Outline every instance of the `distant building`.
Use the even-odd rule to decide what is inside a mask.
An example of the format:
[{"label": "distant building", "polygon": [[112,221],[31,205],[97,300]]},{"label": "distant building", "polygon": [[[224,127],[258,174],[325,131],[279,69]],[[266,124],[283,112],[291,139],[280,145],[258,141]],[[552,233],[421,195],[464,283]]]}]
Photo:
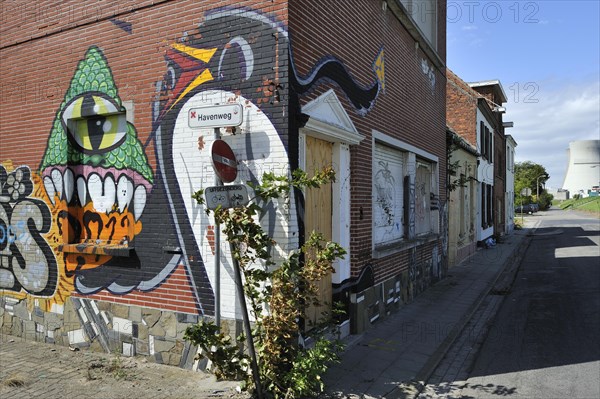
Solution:
[{"label": "distant building", "polygon": [[569,142],[568,157],[568,166],[563,185],[563,189],[568,190],[571,197],[576,195],[589,196],[592,192],[597,193],[597,188],[600,184],[600,140],[582,140]]},{"label": "distant building", "polygon": [[566,200],[570,198],[570,194],[568,190],[560,189],[547,189],[547,192],[552,195],[555,200]]},{"label": "distant building", "polygon": [[498,80],[467,83],[448,69],[447,74],[447,99],[446,118],[447,124],[453,128],[455,132],[476,148],[479,154],[477,161],[476,230],[476,239],[481,242],[496,234],[504,234],[505,224],[505,152],[504,123],[501,116],[506,110],[500,105],[506,101],[506,96],[502,87]]},{"label": "distant building", "polygon": [[514,229],[514,221],[515,211],[514,202],[515,194],[514,190],[515,175],[514,171],[515,157],[515,151],[517,144],[513,137],[510,135],[506,135],[506,153],[505,155],[506,159],[505,202],[505,232],[510,234]]},{"label": "distant building", "polygon": [[448,162],[449,213],[448,250],[448,264],[449,268],[460,263],[475,252],[477,245],[476,231],[477,199],[477,157],[480,155],[475,147],[470,144],[450,127],[447,128]]},{"label": "distant building", "polygon": [[488,156],[488,160],[493,164],[493,175],[494,175],[491,210],[493,213],[492,219],[487,221],[492,223],[495,235],[499,236],[503,235],[506,229],[505,197],[507,189],[506,184],[506,155],[505,151],[506,147],[505,128],[512,127],[512,122],[503,122],[503,115],[506,111],[502,104],[507,103],[507,97],[500,80],[486,80],[488,81],[471,82],[467,84],[485,98],[487,104],[492,111],[491,115],[486,116],[491,122],[491,147]]}]

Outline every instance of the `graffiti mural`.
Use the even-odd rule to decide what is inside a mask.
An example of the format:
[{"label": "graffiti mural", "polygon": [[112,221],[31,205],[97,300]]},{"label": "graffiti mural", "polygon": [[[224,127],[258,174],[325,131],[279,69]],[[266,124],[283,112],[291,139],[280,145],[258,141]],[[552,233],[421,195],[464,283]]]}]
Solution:
[{"label": "graffiti mural", "polygon": [[396,203],[395,186],[395,179],[392,173],[389,169],[389,162],[379,161],[378,165],[381,169],[377,170],[374,175],[374,182],[376,198],[375,203],[378,208],[382,220],[374,222],[376,226],[384,225],[385,226],[394,226],[394,204]]},{"label": "graffiti mural", "polygon": [[[164,77],[157,85],[157,93],[154,105],[154,128],[152,133],[156,150],[158,169],[154,195],[149,200],[149,206],[163,202],[168,204],[167,222],[156,226],[144,223],[144,231],[141,236],[151,235],[155,227],[168,237],[177,249],[195,290],[199,311],[205,314],[214,314],[213,288],[217,282],[214,271],[215,239],[215,222],[191,196],[196,191],[215,184],[215,175],[212,165],[210,148],[217,135],[233,149],[238,163],[236,184],[257,183],[264,172],[290,174],[290,164],[286,148],[287,138],[286,103],[283,97],[283,88],[287,83],[285,70],[279,70],[279,63],[265,63],[263,57],[275,60],[284,60],[288,51],[287,32],[282,25],[261,14],[249,10],[229,9],[217,9],[207,13],[197,32],[189,32],[179,41],[170,45],[165,54],[166,72]],[[230,103],[242,105],[243,121],[239,127],[215,129],[191,128],[188,119],[192,109]],[[295,211],[293,199],[286,209],[286,203],[271,202],[264,204],[262,222],[265,229],[276,240],[287,246],[289,225],[282,214]],[[237,314],[233,274],[229,250],[225,244],[222,248],[221,297],[221,310],[224,317],[241,317]],[[239,28],[225,32],[221,26],[233,26]]]},{"label": "graffiti mural", "polygon": [[[148,296],[173,276],[178,280],[184,274],[198,314],[214,315],[214,293],[215,223],[191,197],[194,191],[216,184],[209,148],[217,135],[233,148],[238,164],[237,184],[258,183],[264,171],[285,174],[298,167],[298,134],[302,121],[300,98],[324,83],[336,85],[362,117],[372,109],[379,94],[384,88],[384,49],[380,48],[372,65],[372,83],[363,87],[352,77],[342,60],[327,55],[318,61],[306,76],[296,73],[286,25],[269,16],[249,9],[218,8],[205,13],[202,24],[169,43],[164,54],[165,74],[157,80],[148,141],[141,143],[135,125],[130,121],[107,58],[100,47],[92,46],[83,51],[52,122],[45,151],[38,168],[4,166],[0,171],[0,289],[20,298],[32,295],[43,310],[49,311],[56,305],[62,306],[71,294],[86,295],[100,294],[123,295],[137,292]],[[303,194],[297,190],[287,198],[262,204],[261,222],[271,237],[282,244],[272,252],[283,255],[303,241]],[[191,128],[188,118],[190,109],[228,103],[241,104],[244,113],[242,125],[218,130]],[[238,317],[228,248],[224,248],[222,282],[222,316]],[[132,26],[124,27],[113,22],[131,35]],[[149,160],[146,154],[153,154],[157,158]]]},{"label": "graffiti mural", "polygon": [[[192,198],[191,194],[195,191],[215,184],[215,175],[211,165],[210,149],[216,135],[227,142],[235,153],[238,164],[237,184],[258,183],[264,171],[285,175],[298,166],[298,125],[295,119],[299,113],[299,97],[318,85],[319,81],[336,83],[355,107],[358,113],[363,115],[372,108],[381,88],[378,76],[383,78],[383,48],[379,53],[374,64],[374,83],[366,88],[357,84],[340,60],[328,57],[320,61],[306,77],[299,76],[295,71],[286,26],[268,16],[248,9],[220,8],[207,12],[197,32],[189,32],[177,42],[170,45],[165,54],[166,70],[164,78],[157,85],[157,94],[154,106],[154,125],[153,134],[157,157],[157,181],[148,205],[167,200],[169,212],[168,222],[157,226],[179,250],[192,284],[197,290],[197,299],[202,312],[212,315],[214,303],[212,288],[217,283],[213,268],[215,231],[214,222]],[[303,231],[302,212],[303,197],[299,191],[282,201],[260,204],[263,208],[262,223],[265,229],[281,246],[273,249],[275,256],[297,247],[302,240]],[[241,104],[244,112],[242,126],[218,130],[191,128],[188,118],[193,109],[228,103]],[[223,267],[226,273],[221,273],[222,297],[222,313],[224,317],[238,317],[228,248],[223,248]],[[154,225],[145,222],[140,238],[153,233]],[[293,74],[279,67],[288,58]],[[221,26],[237,27],[224,31]],[[264,62],[265,58],[275,62]]]},{"label": "graffiti mural", "polygon": [[[52,216],[52,225],[47,238],[54,244],[61,272],[56,301],[61,304],[76,286],[85,292],[85,271],[103,266],[114,267],[103,271],[114,283],[117,292],[119,276],[139,265],[139,260],[134,256],[123,258],[118,251],[131,247],[142,228],[140,217],[144,210],[146,198],[153,185],[153,173],[150,167],[134,126],[126,120],[126,114],[113,79],[112,73],[101,50],[95,46],[89,48],[78,65],[53,122],[46,149],[39,168],[47,200]],[[141,274],[127,273],[129,291],[139,285]]]},{"label": "graffiti mural", "polygon": [[[332,82],[339,86],[359,115],[364,116],[374,107],[376,100],[380,93],[384,88],[384,49],[382,47],[376,57],[372,67],[374,75],[374,80],[370,86],[364,87],[357,82],[351,75],[342,61],[334,57],[328,56],[317,63],[306,77],[299,76],[295,70],[292,78],[292,86],[295,92],[300,95],[305,94],[315,87],[322,81]],[[292,66],[293,66],[293,56],[290,54]]]},{"label": "graffiti mural", "polygon": [[30,197],[34,186],[32,181],[30,168],[26,166],[19,167],[9,173],[4,166],[0,164],[0,290],[7,290],[17,293],[27,293],[44,297],[51,296],[56,291],[58,274],[56,260],[53,253],[43,235],[49,231],[51,225],[50,210],[42,200]]}]

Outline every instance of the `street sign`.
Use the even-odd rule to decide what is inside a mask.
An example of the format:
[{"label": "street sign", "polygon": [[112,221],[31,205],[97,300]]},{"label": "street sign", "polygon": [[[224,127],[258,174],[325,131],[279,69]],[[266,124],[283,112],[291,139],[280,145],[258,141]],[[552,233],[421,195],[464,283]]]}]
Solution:
[{"label": "street sign", "polygon": [[242,124],[243,120],[243,112],[242,105],[238,103],[233,104],[214,105],[196,108],[191,108],[188,112],[188,123],[191,128],[212,128],[238,126]]},{"label": "street sign", "polygon": [[530,188],[523,188],[520,193],[522,197],[523,196],[531,196],[532,192]]},{"label": "street sign", "polygon": [[209,209],[213,210],[220,206],[222,208],[233,208],[246,205],[249,201],[247,187],[244,185],[230,185],[226,186],[215,186],[207,187],[204,192],[206,205]]},{"label": "street sign", "polygon": [[212,162],[215,172],[222,182],[227,183],[233,182],[237,176],[237,160],[230,146],[224,140],[217,139],[212,143],[211,150]]}]

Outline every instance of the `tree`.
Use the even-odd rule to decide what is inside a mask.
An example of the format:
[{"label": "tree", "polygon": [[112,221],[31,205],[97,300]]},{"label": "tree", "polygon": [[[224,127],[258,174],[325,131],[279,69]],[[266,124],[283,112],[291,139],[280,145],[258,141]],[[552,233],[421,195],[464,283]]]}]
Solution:
[{"label": "tree", "polygon": [[[523,162],[515,163],[515,197],[517,205],[522,201],[524,204],[534,202],[534,197],[536,202],[540,204],[540,208],[545,209],[548,207],[545,200],[543,205],[540,201],[545,191],[544,185],[550,176],[547,172],[544,166],[530,161]],[[524,188],[528,188],[532,191],[530,196],[521,196],[521,192]],[[539,198],[535,197],[539,194]]]},{"label": "tree", "polygon": [[[261,185],[252,185],[256,198],[247,206],[228,209],[218,207],[214,212],[215,219],[223,226],[223,232],[232,249],[232,256],[244,275],[243,291],[249,304],[254,323],[251,340],[256,348],[257,366],[261,387],[256,387],[256,378],[251,378],[249,373],[251,358],[243,352],[231,337],[221,332],[213,322],[204,320],[186,330],[185,338],[201,348],[204,356],[211,360],[217,378],[242,379],[245,384],[244,388],[266,398],[305,398],[317,396],[324,388],[321,378],[331,363],[337,361],[341,343],[326,338],[334,314],[323,314],[313,346],[305,347],[298,344],[300,332],[298,321],[305,316],[307,308],[311,305],[319,305],[316,282],[333,271],[332,262],[345,255],[345,250],[337,244],[324,239],[323,235],[312,231],[302,246],[279,264],[275,264],[269,250],[275,243],[261,227],[258,219],[263,210],[259,205],[276,198],[287,197],[293,190],[316,188],[334,180],[335,176],[333,169],[329,167],[311,177],[301,170],[294,171],[291,177],[264,173]],[[199,204],[204,204],[203,191],[199,190],[193,196]],[[237,342],[243,342],[245,337],[239,336]]]}]

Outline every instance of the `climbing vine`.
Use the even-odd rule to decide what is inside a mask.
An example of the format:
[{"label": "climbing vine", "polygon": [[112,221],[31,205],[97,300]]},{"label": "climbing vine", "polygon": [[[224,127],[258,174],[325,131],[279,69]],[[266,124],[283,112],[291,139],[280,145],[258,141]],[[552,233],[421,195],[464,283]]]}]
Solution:
[{"label": "climbing vine", "polygon": [[458,135],[447,136],[447,174],[448,178],[447,185],[447,190],[451,192],[461,187],[466,187],[469,182],[478,180],[474,177],[461,175],[458,177],[455,176],[461,167],[459,159],[453,162],[451,161],[453,153],[457,150],[464,147],[465,143]]},{"label": "climbing vine", "polygon": [[[261,183],[252,187],[257,197],[246,206],[228,209],[218,208],[214,211],[215,221],[220,224],[244,277],[243,288],[253,320],[252,338],[255,346],[262,391],[266,398],[305,398],[315,396],[325,388],[321,378],[331,363],[337,361],[340,344],[325,337],[326,326],[331,326],[333,314],[324,314],[314,330],[322,333],[315,336],[315,345],[308,347],[299,344],[300,323],[309,307],[322,305],[318,299],[317,282],[333,271],[332,262],[345,255],[345,250],[337,244],[324,239],[323,235],[317,232],[311,232],[303,245],[283,260],[276,263],[271,255],[271,250],[276,242],[264,232],[259,222],[262,209],[259,205],[271,200],[288,197],[294,190],[315,188],[335,180],[335,172],[329,167],[310,177],[302,170],[295,170],[290,177],[264,173]],[[232,338],[220,332],[211,320],[202,322],[186,330],[185,338],[201,348],[203,353],[213,364],[217,378],[243,379],[245,389],[257,393],[250,371],[250,358]],[[199,203],[203,203],[203,191],[198,191],[193,196]],[[243,343],[245,337],[241,336],[236,339]]]}]

